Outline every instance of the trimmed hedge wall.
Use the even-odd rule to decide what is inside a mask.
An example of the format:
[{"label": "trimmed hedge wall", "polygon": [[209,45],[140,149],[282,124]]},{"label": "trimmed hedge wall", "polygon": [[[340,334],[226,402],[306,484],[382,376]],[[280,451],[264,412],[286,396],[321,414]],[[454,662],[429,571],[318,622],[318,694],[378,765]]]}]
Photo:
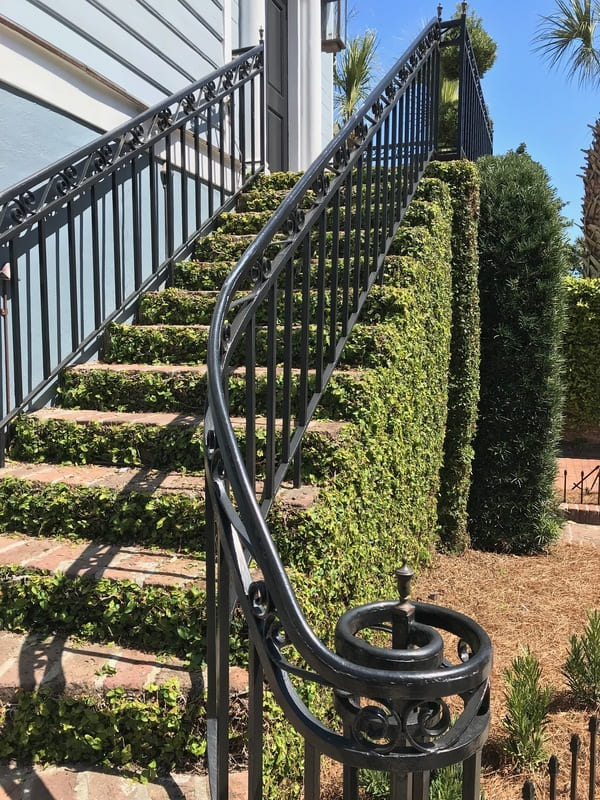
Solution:
[{"label": "trimmed hedge wall", "polygon": [[441,547],[452,552],[461,552],[468,546],[467,507],[471,481],[473,450],[479,395],[480,335],[479,291],[478,286],[479,256],[477,241],[480,203],[478,170],[472,162],[463,160],[444,163],[437,162],[431,165],[428,174],[442,179],[449,185],[452,201],[452,331],[448,399],[448,413],[444,446],[444,460],[440,476],[438,507]]},{"label": "trimmed hedge wall", "polygon": [[478,164],[481,176],[481,223],[479,231],[481,318],[481,395],[469,511],[473,544],[484,549],[520,553],[543,551],[559,534],[559,522],[554,487],[557,444],[561,428],[561,373],[560,345],[562,329],[562,284],[566,263],[561,205],[542,166],[525,154],[510,152],[506,156],[481,158]]},{"label": "trimmed hedge wall", "polygon": [[[348,608],[370,601],[396,596],[393,571],[405,555],[416,566],[427,563],[437,542],[437,497],[446,417],[450,347],[451,300],[451,203],[448,189],[441,181],[430,179],[420,191],[420,197],[435,197],[435,202],[414,200],[404,226],[400,229],[386,263],[387,283],[394,285],[403,301],[381,329],[394,340],[387,363],[365,373],[371,386],[361,416],[342,434],[337,473],[320,490],[319,498],[312,508],[270,521],[280,553],[302,605],[317,634],[332,645],[333,622]],[[265,759],[276,768],[265,774],[265,797],[294,798],[300,795],[301,738],[289,727],[276,705],[269,700]],[[320,717],[329,714],[333,700],[327,691],[308,686],[310,709]],[[342,405],[344,392],[352,389],[338,385]]]},{"label": "trimmed hedge wall", "polygon": [[566,321],[564,335],[565,423],[567,429],[583,431],[587,428],[600,428],[600,278],[590,279],[570,278],[565,278]]}]

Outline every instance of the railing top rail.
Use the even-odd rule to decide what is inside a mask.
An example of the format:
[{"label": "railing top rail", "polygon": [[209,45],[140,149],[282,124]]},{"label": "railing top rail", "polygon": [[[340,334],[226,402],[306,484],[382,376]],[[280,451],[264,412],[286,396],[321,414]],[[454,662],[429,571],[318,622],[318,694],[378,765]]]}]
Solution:
[{"label": "railing top rail", "polygon": [[244,52],[232,61],[194,82],[176,93],[162,99],[151,107],[97,138],[90,143],[70,153],[70,154],[8,188],[0,193],[0,204],[10,200],[13,196],[23,193],[41,181],[54,175],[75,162],[81,160],[95,152],[103,146],[152,118],[175,103],[178,103],[197,90],[224,75],[254,56],[262,52],[264,46],[262,43]]}]

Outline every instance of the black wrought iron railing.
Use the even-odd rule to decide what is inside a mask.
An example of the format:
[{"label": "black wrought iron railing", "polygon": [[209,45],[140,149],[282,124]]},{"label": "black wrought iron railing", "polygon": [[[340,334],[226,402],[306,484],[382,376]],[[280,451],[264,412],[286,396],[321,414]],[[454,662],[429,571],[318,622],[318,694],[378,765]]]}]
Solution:
[{"label": "black wrought iron railing", "polygon": [[[207,637],[217,645],[208,658],[208,756],[213,798],[227,798],[228,637],[232,604],[239,601],[248,623],[250,644],[249,755],[249,798],[261,798],[263,675],[289,719],[305,740],[304,795],[307,800],[320,797],[320,761],[323,753],[344,764],[344,799],[358,798],[358,770],[365,767],[391,773],[391,796],[397,800],[427,800],[431,769],[463,761],[463,800],[479,800],[479,758],[489,723],[488,694],[491,648],[484,630],[459,613],[407,600],[410,571],[399,570],[400,599],[355,609],[343,616],[336,627],[336,653],[327,648],[312,630],[299,605],[267,526],[267,513],[285,476],[301,483],[302,438],[373,284],[382,280],[384,259],[405,211],[436,148],[440,79],[440,44],[445,28],[439,19],[432,21],[298,182],[227,278],[216,305],[208,342],[209,405],[205,425],[207,490]],[[238,447],[228,405],[228,379],[232,366],[246,371],[245,451]],[[298,680],[323,687],[342,721],[338,730],[313,716],[293,684]],[[460,639],[460,663],[452,665],[444,656],[437,626]],[[365,627],[387,632],[393,649],[371,647],[360,636]],[[453,722],[446,698],[461,697]],[[256,387],[259,366],[266,384],[258,398]],[[248,564],[254,560],[263,578],[253,579]],[[257,463],[256,442],[264,438],[263,458]],[[466,117],[462,135],[469,141],[470,118]]]},{"label": "black wrought iron railing", "polygon": [[3,462],[7,431],[13,416],[53,391],[58,373],[71,362],[88,358],[96,350],[109,321],[129,318],[139,294],[168,280],[172,264],[191,252],[195,239],[210,229],[215,216],[233,205],[239,192],[264,165],[264,92],[263,47],[262,43],[216,71],[0,195],[0,282],[2,323],[0,329],[0,466]]}]

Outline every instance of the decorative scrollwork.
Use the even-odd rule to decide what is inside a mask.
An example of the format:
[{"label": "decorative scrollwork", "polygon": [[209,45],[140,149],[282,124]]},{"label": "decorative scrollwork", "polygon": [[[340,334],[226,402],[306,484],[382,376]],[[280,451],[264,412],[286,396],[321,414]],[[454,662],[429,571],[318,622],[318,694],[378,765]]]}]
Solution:
[{"label": "decorative scrollwork", "polygon": [[272,270],[272,264],[270,259],[263,257],[261,264],[261,273],[264,280],[266,280],[270,277]]},{"label": "decorative scrollwork", "polygon": [[66,196],[70,189],[74,188],[77,184],[78,172],[74,166],[69,166],[62,171],[57,177],[56,184],[56,190],[59,196]]},{"label": "decorative scrollwork", "polygon": [[374,115],[376,119],[380,119],[383,113],[384,108],[383,104],[379,99],[372,107],[372,112]]},{"label": "decorative scrollwork", "polygon": [[214,81],[209,81],[204,87],[203,93],[204,95],[204,99],[207,101],[213,100],[216,95],[216,86]]},{"label": "decorative scrollwork", "polygon": [[234,79],[234,74],[232,70],[227,70],[223,78],[223,89],[227,90],[231,89]]},{"label": "decorative scrollwork", "polygon": [[113,152],[111,147],[107,144],[106,144],[96,151],[93,159],[94,173],[98,174],[105,170],[112,160]]},{"label": "decorative scrollwork", "polygon": [[393,84],[390,84],[386,87],[385,91],[385,95],[388,101],[392,101],[396,93],[396,89]]},{"label": "decorative scrollwork", "polygon": [[457,653],[459,658],[461,662],[465,663],[469,661],[473,655],[473,652],[469,644],[465,640],[459,639],[457,646]]},{"label": "decorative scrollwork", "polygon": [[261,580],[251,583],[248,589],[248,598],[252,608],[252,612],[255,617],[263,620],[273,613],[274,606],[264,581]]},{"label": "decorative scrollwork", "polygon": [[273,615],[268,624],[265,631],[265,638],[272,642],[276,646],[278,650],[288,644],[289,640],[279,619]]},{"label": "decorative scrollwork", "polygon": [[361,708],[354,718],[352,725],[352,735],[357,743],[369,749],[382,753],[388,753],[398,746],[402,730],[402,724],[396,712],[390,709],[379,706],[368,705]]},{"label": "decorative scrollwork", "polygon": [[447,705],[442,699],[434,701],[423,702],[410,707],[403,713],[403,729],[407,740],[410,744],[421,752],[426,752],[436,748],[435,741],[449,730],[451,726],[451,714]]},{"label": "decorative scrollwork", "polygon": [[143,144],[144,136],[144,130],[142,125],[138,124],[130,129],[125,135],[124,146],[125,151],[132,151]]},{"label": "decorative scrollwork", "polygon": [[190,93],[183,99],[182,104],[183,109],[185,114],[191,114],[195,110],[196,104],[196,100],[194,94]]},{"label": "decorative scrollwork", "polygon": [[24,221],[26,217],[34,213],[36,206],[36,199],[34,194],[30,191],[26,191],[18,197],[13,199],[10,214],[11,219],[14,223],[18,224]]},{"label": "decorative scrollwork", "polygon": [[335,151],[333,158],[333,166],[335,170],[339,170],[346,166],[348,162],[349,158],[348,148],[344,145]]},{"label": "decorative scrollwork", "polygon": [[168,107],[159,112],[157,116],[157,126],[160,131],[164,131],[169,128],[172,124],[172,114],[171,109]]},{"label": "decorative scrollwork", "polygon": [[257,285],[261,278],[262,272],[260,263],[255,263],[250,267],[249,276],[251,281],[253,285]]}]

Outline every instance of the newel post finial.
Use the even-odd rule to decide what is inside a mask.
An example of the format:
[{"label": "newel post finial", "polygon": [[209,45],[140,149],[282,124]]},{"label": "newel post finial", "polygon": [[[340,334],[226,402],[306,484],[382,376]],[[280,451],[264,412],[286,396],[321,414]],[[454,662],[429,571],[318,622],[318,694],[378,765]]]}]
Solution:
[{"label": "newel post finial", "polygon": [[441,22],[442,20],[442,15],[443,7],[441,3],[439,3],[437,7],[437,11],[438,21]]}]

